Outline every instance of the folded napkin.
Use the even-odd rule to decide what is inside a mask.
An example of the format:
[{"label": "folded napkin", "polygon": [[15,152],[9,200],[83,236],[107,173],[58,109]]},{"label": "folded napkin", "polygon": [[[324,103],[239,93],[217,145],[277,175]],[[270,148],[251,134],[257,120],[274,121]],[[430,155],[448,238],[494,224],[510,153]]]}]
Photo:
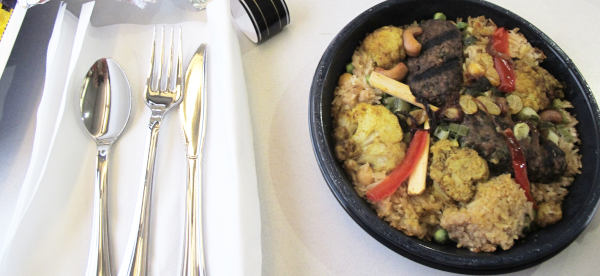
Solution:
[{"label": "folded napkin", "polygon": [[[46,85],[38,113],[38,118],[32,162],[18,200],[20,204],[10,225],[8,240],[0,253],[0,275],[80,275],[85,273],[90,242],[96,146],[87,135],[79,117],[78,99],[85,74],[94,61],[101,57],[111,57],[119,63],[127,75],[132,89],[133,103],[131,116],[123,134],[113,146],[109,162],[108,182],[109,228],[113,275],[127,265],[130,254],[126,247],[133,231],[137,195],[143,182],[146,159],[149,112],[143,101],[144,86],[149,64],[153,25],[122,24],[99,27],[87,26],[93,4],[82,7],[79,19],[79,29],[73,40],[72,71],[68,68],[64,89]],[[260,217],[250,116],[238,42],[230,21],[228,1],[212,1],[207,8],[207,17],[198,14],[199,21],[180,22],[183,34],[184,65],[188,62],[198,46],[203,42],[208,42],[208,117],[204,159],[203,202],[205,241],[208,272],[213,275],[260,275],[261,269]],[[182,261],[186,176],[185,150],[179,114],[177,107],[165,115],[159,136],[155,170],[149,254],[149,269],[151,275],[174,275],[179,273]],[[77,53],[78,34],[81,38],[81,53]],[[50,68],[49,74],[66,69]],[[48,147],[35,147],[36,142]],[[56,125],[42,125],[55,121]],[[71,33],[75,30],[71,21]]]}]

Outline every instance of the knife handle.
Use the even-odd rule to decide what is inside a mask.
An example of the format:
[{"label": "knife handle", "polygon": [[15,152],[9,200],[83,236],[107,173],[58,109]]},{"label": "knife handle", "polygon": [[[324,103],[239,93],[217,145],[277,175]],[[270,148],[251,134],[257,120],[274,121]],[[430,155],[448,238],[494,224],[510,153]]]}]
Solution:
[{"label": "knife handle", "polygon": [[185,226],[184,239],[184,257],[182,269],[182,275],[187,276],[191,276],[206,275],[204,256],[202,213],[201,175],[201,161],[198,156],[187,157],[187,177],[186,200]]}]

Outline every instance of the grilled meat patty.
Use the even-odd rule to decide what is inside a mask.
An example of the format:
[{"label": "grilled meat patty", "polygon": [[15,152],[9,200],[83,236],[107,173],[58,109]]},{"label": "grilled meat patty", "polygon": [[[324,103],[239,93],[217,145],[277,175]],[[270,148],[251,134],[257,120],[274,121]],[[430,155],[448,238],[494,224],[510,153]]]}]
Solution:
[{"label": "grilled meat patty", "polygon": [[[461,145],[476,150],[488,163],[492,172],[497,173],[508,171],[512,171],[512,166],[510,152],[504,136],[501,132],[503,129],[512,128],[514,124],[509,117],[490,116],[482,112],[477,112],[476,114],[464,116],[463,125],[469,126],[469,135],[460,138]],[[566,160],[565,153],[554,143],[544,138],[540,137],[539,132],[535,126],[531,126],[531,137],[519,141],[526,159],[527,165],[528,178],[534,182],[546,183],[564,174],[566,167]]]},{"label": "grilled meat patty", "polygon": [[431,104],[441,106],[450,99],[458,98],[458,95],[462,81],[461,69],[463,48],[461,34],[454,24],[449,21],[443,20],[428,20],[422,22],[419,26],[423,29],[423,33],[416,38],[422,45],[422,51],[419,56],[408,58],[407,63],[409,70],[409,74],[407,77],[407,82],[413,92],[418,98],[427,100]]},{"label": "grilled meat patty", "polygon": [[519,143],[523,149],[527,163],[528,178],[534,182],[547,183],[552,181],[563,175],[567,167],[565,153],[554,143],[540,136],[537,130],[533,129],[532,135],[531,139],[524,139],[519,141]]},{"label": "grilled meat patty", "polygon": [[492,172],[502,172],[511,171],[511,159],[510,152],[503,134],[497,131],[492,116],[486,114],[480,111],[472,115],[467,115],[464,117],[463,124],[469,127],[469,134],[460,138],[460,144],[464,147],[468,147],[473,149],[479,153],[479,155],[487,161]]}]

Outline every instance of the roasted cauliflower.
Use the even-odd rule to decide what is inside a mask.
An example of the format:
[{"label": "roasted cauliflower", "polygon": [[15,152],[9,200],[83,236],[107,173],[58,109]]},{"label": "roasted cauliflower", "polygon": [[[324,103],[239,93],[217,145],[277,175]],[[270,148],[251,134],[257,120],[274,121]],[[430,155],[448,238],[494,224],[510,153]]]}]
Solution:
[{"label": "roasted cauliflower", "polygon": [[369,163],[374,173],[387,173],[397,166],[401,162],[404,157],[405,151],[405,145],[402,141],[403,136],[402,129],[399,124],[397,117],[382,105],[374,105],[363,103],[359,103],[354,108],[343,113],[339,117],[337,121],[338,129],[337,131],[338,139],[342,139],[347,136],[344,140],[343,151],[344,159],[351,159],[355,161],[360,165]]},{"label": "roasted cauliflower", "polygon": [[459,148],[457,142],[443,139],[437,142],[431,147],[432,157],[429,172],[431,179],[440,185],[444,192],[451,198],[457,201],[463,202],[467,202],[473,197],[477,182],[487,180],[489,173],[487,162],[482,158],[478,154],[475,150],[468,148]]},{"label": "roasted cauliflower", "polygon": [[365,38],[362,44],[362,47],[368,54],[378,67],[381,67],[385,69],[389,69],[400,61],[404,59],[406,54],[403,45],[403,37],[402,39],[403,29],[395,26],[385,26],[376,30]]}]

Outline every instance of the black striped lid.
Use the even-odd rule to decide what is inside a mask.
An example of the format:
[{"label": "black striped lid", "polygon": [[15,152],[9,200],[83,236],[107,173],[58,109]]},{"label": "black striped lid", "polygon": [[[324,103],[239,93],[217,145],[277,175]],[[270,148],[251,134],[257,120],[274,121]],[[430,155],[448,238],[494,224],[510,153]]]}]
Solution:
[{"label": "black striped lid", "polygon": [[17,0],[0,0],[0,2],[2,5],[2,9],[9,11],[15,8]]},{"label": "black striped lid", "polygon": [[238,27],[249,39],[255,43],[260,43],[268,39],[281,31],[290,21],[289,11],[284,0],[231,0],[231,10],[234,21]]}]

